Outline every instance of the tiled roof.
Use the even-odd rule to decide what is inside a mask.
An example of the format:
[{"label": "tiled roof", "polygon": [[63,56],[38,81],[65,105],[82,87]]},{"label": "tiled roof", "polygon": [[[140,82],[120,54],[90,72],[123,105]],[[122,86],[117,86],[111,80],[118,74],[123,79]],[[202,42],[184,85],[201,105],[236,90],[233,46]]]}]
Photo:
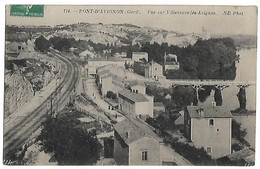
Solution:
[{"label": "tiled roof", "polygon": [[130,87],[137,86],[135,85],[140,85],[146,87],[145,83],[140,81],[134,80],[135,81],[130,81],[129,84]]},{"label": "tiled roof", "polygon": [[149,101],[143,94],[139,93],[132,93],[128,90],[123,90],[119,92],[119,98],[120,96],[120,95],[126,98],[127,99],[131,100],[131,101],[136,103],[137,102],[145,102]]},{"label": "tiled roof", "polygon": [[111,57],[107,58],[101,57],[103,58],[92,58],[87,61],[116,61],[121,62],[119,61],[124,62],[127,60],[131,60],[131,58],[121,58]]},{"label": "tiled roof", "polygon": [[172,62],[168,61],[164,63],[166,64],[164,65],[179,65],[179,63],[177,62]]},{"label": "tiled roof", "polygon": [[110,64],[102,66],[101,66],[95,69],[98,71],[102,69],[109,69],[110,67],[114,67],[116,65]]},{"label": "tiled roof", "polygon": [[151,62],[147,62],[149,63],[145,64],[145,67],[148,67],[152,65],[152,63],[153,62],[153,64],[155,64],[161,66],[162,66],[162,65],[154,61],[149,61]]},{"label": "tiled roof", "polygon": [[[189,114],[191,118],[197,118],[201,117],[210,118],[231,118],[232,116],[230,110],[223,108],[225,107],[219,106],[206,106],[200,105],[202,106],[187,106],[187,109]],[[200,113],[200,109],[201,111],[203,113]]]},{"label": "tiled roof", "polygon": [[77,49],[73,51],[75,52],[74,53],[80,54],[81,53],[85,51],[85,49]]},{"label": "tiled roof", "polygon": [[110,71],[104,70],[100,71],[96,74],[100,77],[103,77],[109,75],[107,74],[111,74]]},{"label": "tiled roof", "polygon": [[148,55],[148,53],[146,52],[134,52],[131,54],[140,54],[145,55],[143,54]]},{"label": "tiled roof", "polygon": [[141,120],[142,119],[136,118],[127,118],[127,119],[121,122],[117,123],[114,127],[114,128],[127,145],[128,145],[142,138],[147,137],[152,138],[158,140],[158,142],[162,142],[162,139],[156,135],[153,131],[154,129],[146,123]]}]

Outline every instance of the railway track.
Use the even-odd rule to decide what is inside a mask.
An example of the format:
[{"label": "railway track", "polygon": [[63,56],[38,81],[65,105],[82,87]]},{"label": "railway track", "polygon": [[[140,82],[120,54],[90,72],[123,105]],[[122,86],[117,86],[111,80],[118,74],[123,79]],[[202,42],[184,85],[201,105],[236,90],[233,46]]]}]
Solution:
[{"label": "railway track", "polygon": [[[12,150],[18,149],[26,142],[33,132],[34,132],[41,127],[43,121],[45,120],[46,114],[50,113],[50,110],[47,111],[46,108],[47,102],[49,102],[51,96],[49,96],[46,100],[27,116],[23,118],[20,122],[16,124],[7,131],[4,134],[4,158],[6,154]],[[64,57],[56,52],[54,51],[53,51],[58,58],[65,63],[67,67],[67,71],[64,76],[63,80],[57,88],[51,95],[52,95],[56,94],[56,91],[60,91],[67,84],[67,88],[61,95],[58,99],[53,102],[53,108],[54,110],[59,106],[63,105],[67,103],[70,96],[73,91],[75,85],[79,76],[79,72],[77,64],[72,60]]]}]

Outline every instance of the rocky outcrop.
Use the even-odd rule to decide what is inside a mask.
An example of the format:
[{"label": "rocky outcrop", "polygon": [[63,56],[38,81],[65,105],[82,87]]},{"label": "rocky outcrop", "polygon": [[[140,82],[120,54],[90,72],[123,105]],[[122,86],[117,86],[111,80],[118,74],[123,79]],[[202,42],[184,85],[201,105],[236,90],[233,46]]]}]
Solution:
[{"label": "rocky outcrop", "polygon": [[15,64],[14,65],[14,70],[16,70],[12,73],[11,71],[5,73],[5,85],[4,104],[4,113],[5,117],[13,113],[14,112],[27,102],[30,101],[33,96],[33,89],[31,84],[21,73],[21,72]]}]

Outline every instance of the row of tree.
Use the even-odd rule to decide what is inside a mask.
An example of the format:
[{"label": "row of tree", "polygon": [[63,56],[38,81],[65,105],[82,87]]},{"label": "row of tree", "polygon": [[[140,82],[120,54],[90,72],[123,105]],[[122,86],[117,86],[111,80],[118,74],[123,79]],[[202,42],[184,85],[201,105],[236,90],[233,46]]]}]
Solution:
[{"label": "row of tree", "polygon": [[132,52],[137,51],[147,52],[149,57],[149,61],[153,60],[161,64],[164,62],[164,57],[165,53],[177,54],[178,58],[178,62],[180,63],[180,70],[171,70],[166,72],[166,77],[170,79],[234,79],[236,75],[236,71],[235,62],[237,58],[236,52],[236,48],[234,42],[231,38],[223,38],[204,40],[199,39],[194,45],[190,45],[187,47],[170,46],[166,43],[162,43],[161,45],[156,42],[152,44],[149,42],[141,45],[141,47],[138,45],[118,46],[111,44],[104,45],[99,43],[97,44],[90,41],[77,41],[73,38],[69,38],[53,37],[48,40],[41,36],[35,40],[35,44],[36,48],[42,52],[47,50],[52,45],[56,49],[62,51],[67,51],[70,47],[74,47],[81,48],[85,49],[91,45],[96,53],[102,54],[105,49],[108,53],[105,55],[113,56],[117,52],[126,52],[128,57],[132,57]]}]

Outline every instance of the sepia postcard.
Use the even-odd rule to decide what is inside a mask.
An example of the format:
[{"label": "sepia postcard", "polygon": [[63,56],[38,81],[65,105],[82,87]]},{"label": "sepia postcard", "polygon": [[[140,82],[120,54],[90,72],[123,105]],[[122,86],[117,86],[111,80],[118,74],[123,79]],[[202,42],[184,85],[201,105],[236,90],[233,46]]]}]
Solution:
[{"label": "sepia postcard", "polygon": [[13,5],[5,5],[5,39],[4,98],[3,165],[80,165],[179,166],[255,166],[256,100],[257,24],[257,6],[251,6],[140,5]]}]

